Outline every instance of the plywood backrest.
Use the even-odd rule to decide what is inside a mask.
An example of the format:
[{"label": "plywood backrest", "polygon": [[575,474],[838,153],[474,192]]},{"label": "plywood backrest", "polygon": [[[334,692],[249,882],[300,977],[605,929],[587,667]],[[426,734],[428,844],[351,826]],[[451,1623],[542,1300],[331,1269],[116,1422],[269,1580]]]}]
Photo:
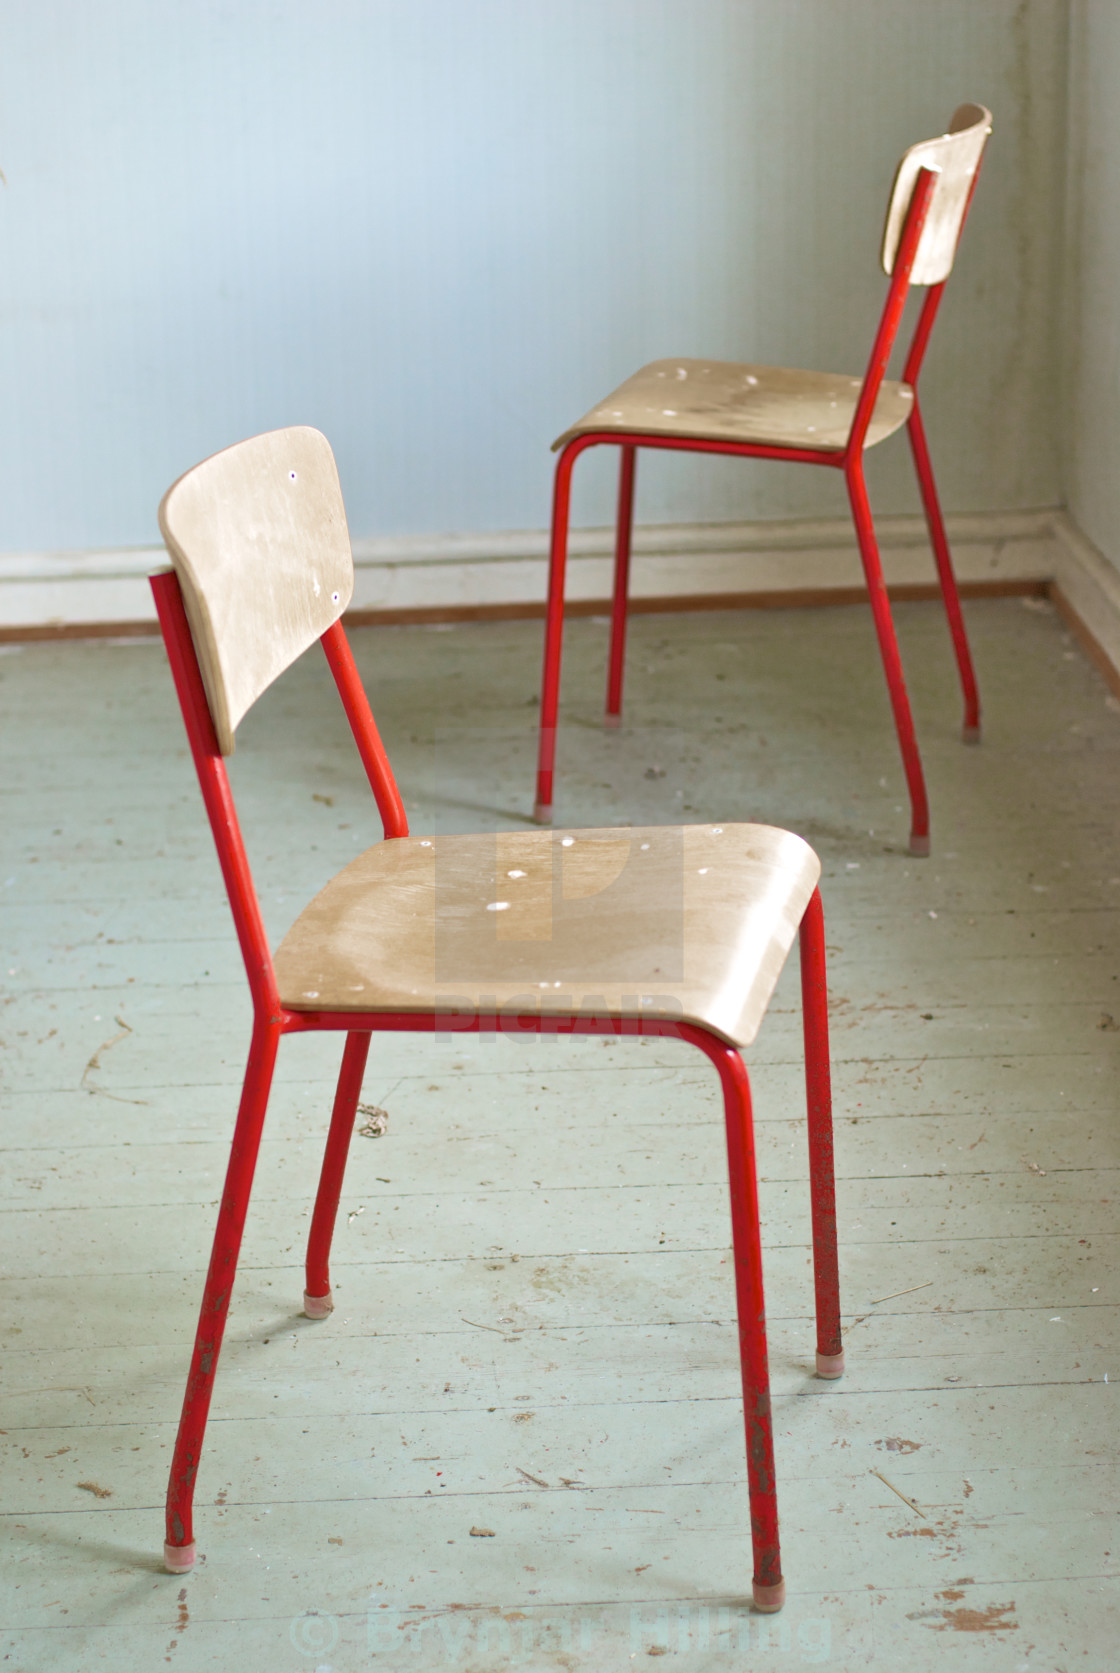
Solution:
[{"label": "plywood backrest", "polygon": [[184,474],[167,492],[159,508],[159,523],[180,583],[220,749],[231,755],[237,724],[270,683],[342,615],[354,590],[353,561],[337,468],[327,439],[314,428],[294,427],[251,438],[214,455]]},{"label": "plywood backrest", "polygon": [[881,257],[884,272],[891,275],[919,169],[935,170],[937,178],[910,279],[914,285],[934,285],[946,280],[951,270],[973,182],[992,125],[991,113],[983,106],[968,103],[955,110],[947,134],[912,146],[904,155],[898,167],[888,207]]}]

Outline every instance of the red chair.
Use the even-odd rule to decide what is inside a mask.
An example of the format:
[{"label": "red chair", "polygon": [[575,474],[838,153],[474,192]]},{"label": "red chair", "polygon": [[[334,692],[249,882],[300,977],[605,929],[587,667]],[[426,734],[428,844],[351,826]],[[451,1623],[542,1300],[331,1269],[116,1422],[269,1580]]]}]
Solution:
[{"label": "red chair", "polygon": [[[336,1030],[346,1039],[309,1236],[304,1309],[314,1319],[331,1312],[330,1246],[367,1053],[373,1031],[541,1033],[676,1037],[700,1048],[718,1071],[724,1099],[757,1608],[777,1610],[782,1596],[750,1092],[740,1050],[753,1040],[794,937],[800,935],[817,1322],[817,1373],[828,1379],[842,1374],[823,927],[816,856],[798,836],[748,825],[410,837],[401,800],[339,620],[352,594],[353,568],[342,497],[330,447],[315,430],[294,427],[244,442],[203,462],[171,487],[159,511],[174,570],[151,577],[159,618],[245,962],[254,1008],[252,1039],[168,1486],[165,1564],[177,1574],[195,1561],[192,1506],[208,1412],[277,1051],[284,1034]],[[323,644],[386,834],[338,874],[302,912],[273,957],[267,940],[223,760],[240,719],[274,679],[317,639]]]},{"label": "red chair", "polygon": [[[620,720],[636,456],[638,447],[733,455],[831,467],[844,472],[910,796],[912,853],[925,856],[930,850],[928,798],[864,478],[863,453],[903,426],[907,427],[964,695],[963,740],[976,744],[981,734],[978,693],[921,416],[916,385],[972,195],[992,118],[987,108],[969,104],[955,111],[947,134],[914,146],[902,157],[889,201],[881,263],[891,281],[864,378],[779,367],[683,359],[654,361],[637,372],[559,438],[554,493],[535,814],[538,823],[551,824],[571,475],[577,457],[589,447],[607,443],[621,447],[612,625],[605,721],[614,726]],[[911,285],[929,286],[899,382],[884,378]]]}]

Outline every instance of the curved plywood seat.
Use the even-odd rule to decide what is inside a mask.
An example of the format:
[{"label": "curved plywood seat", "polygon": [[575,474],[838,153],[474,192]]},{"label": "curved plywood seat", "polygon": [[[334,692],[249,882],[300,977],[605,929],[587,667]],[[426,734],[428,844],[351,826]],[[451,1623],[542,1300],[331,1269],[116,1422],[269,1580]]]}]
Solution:
[{"label": "curved plywood seat", "polygon": [[[680,358],[658,360],[642,367],[553,443],[554,452],[581,434],[608,431],[713,441],[727,441],[830,451],[845,447],[864,380],[848,375],[753,364]],[[866,446],[881,441],[908,422],[913,406],[913,391],[901,382],[883,381],[867,434]]]},{"label": "curved plywood seat", "polygon": [[740,1048],[753,1042],[821,869],[816,855],[799,836],[763,825],[731,824],[723,826],[662,827],[407,838],[370,847],[330,882],[306,908],[275,953],[280,1001],[292,1010],[442,1012],[450,1019],[492,1009],[559,1015],[641,1017],[660,1012],[706,1028]]}]

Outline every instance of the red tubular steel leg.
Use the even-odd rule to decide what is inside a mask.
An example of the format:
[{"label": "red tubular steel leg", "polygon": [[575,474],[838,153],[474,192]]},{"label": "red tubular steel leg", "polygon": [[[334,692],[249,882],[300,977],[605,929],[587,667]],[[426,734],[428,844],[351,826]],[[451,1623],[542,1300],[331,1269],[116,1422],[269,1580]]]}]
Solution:
[{"label": "red tubular steel leg", "polygon": [[816,1370],[819,1377],[832,1380],[843,1375],[844,1357],[841,1339],[827,990],[823,909],[819,892],[815,890],[800,925],[800,955],[808,1118],[814,1273],[817,1329]]},{"label": "red tubular steel leg", "polygon": [[980,740],[980,707],[978,690],[947,538],[936,488],[917,395],[915,388],[913,409],[907,427],[922,499],[958,668],[965,708],[962,736],[966,743],[977,744]]},{"label": "red tubular steel leg", "polygon": [[229,1160],[169,1480],[166,1511],[165,1566],[173,1573],[191,1568],[195,1558],[192,1517],[193,1496],[207,1418],[241,1242],[280,1034],[277,1018],[255,1025]]},{"label": "red tubular steel leg", "polygon": [[618,726],[620,722],[627,619],[628,593],[632,537],[634,486],[637,449],[632,445],[624,445],[621,450],[610,654],[605,719],[606,726]]},{"label": "red tubular steel leg", "polygon": [[734,1259],[754,1565],[752,1594],[755,1607],[764,1612],[777,1612],[785,1601],[785,1588],[781,1570],[759,1219],[759,1210],[750,1091],[746,1069],[737,1050],[713,1043],[705,1048],[719,1071],[724,1097],[728,1150]]},{"label": "red tubular steel leg", "polygon": [[407,815],[344,630],[340,622],[336,622],[321,635],[321,642],[335,681],[381,817],[385,836],[391,838],[408,835]]},{"label": "red tubular steel leg", "polygon": [[882,661],[884,667],[911,804],[910,850],[914,855],[924,856],[930,853],[930,829],[928,800],[918,746],[887,594],[861,462],[858,457],[850,461],[845,473]]},{"label": "red tubular steel leg", "polygon": [[325,1317],[333,1308],[329,1276],[329,1257],[348,1152],[370,1044],[370,1032],[350,1032],[347,1036],[309,1236],[306,1265],[305,1314],[311,1318]]},{"label": "red tubular steel leg", "polygon": [[564,606],[564,594],[572,467],[580,449],[578,440],[562,449],[555,473],[550,552],[550,566],[541,697],[537,788],[534,817],[541,824],[551,824]]}]

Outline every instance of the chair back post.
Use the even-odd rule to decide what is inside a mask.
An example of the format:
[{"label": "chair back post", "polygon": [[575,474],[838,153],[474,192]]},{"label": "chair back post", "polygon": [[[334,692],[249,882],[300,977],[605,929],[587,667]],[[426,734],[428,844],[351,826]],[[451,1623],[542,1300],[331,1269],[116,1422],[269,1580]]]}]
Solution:
[{"label": "chair back post", "polygon": [[149,577],[157,613],[237,932],[257,1017],[277,1022],[282,1014],[271,954],[223,758],[220,752],[177,575],[170,570]]},{"label": "chair back post", "polygon": [[[910,345],[901,380],[912,387],[916,386],[947,280],[943,279],[937,284],[930,287],[923,303]],[[962,216],[956,247],[959,248],[960,241],[971,207],[982,164],[982,156],[975,167]]]},{"label": "chair back post", "polygon": [[910,277],[937,178],[936,171],[923,167],[918,172],[886,299],[873,345],[843,456],[845,465],[860,454],[886,372],[904,310],[910,286]]},{"label": "chair back post", "polygon": [[323,634],[320,640],[336,685],[378,808],[386,838],[407,837],[408,823],[404,805],[369,705],[365,690],[357,670],[347,636],[340,622],[336,621]]}]

